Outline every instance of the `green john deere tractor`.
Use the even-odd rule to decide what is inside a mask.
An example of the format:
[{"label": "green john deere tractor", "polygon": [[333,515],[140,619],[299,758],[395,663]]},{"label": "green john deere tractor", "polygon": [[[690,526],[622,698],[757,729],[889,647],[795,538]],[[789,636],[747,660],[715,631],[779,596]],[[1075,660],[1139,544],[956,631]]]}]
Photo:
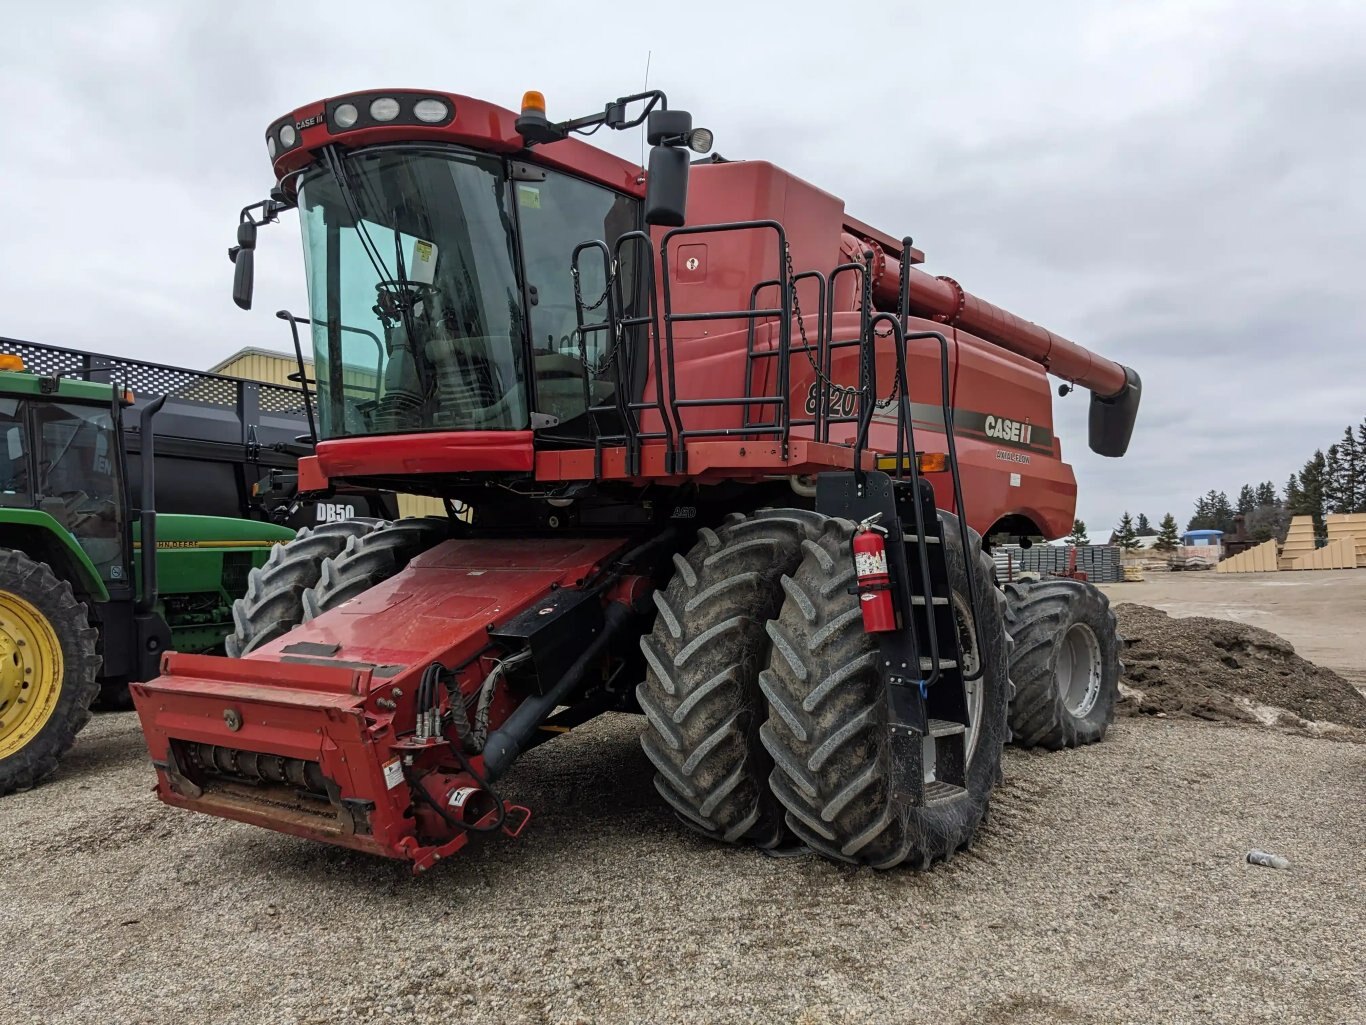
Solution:
[{"label": "green john deere tractor", "polygon": [[232,602],[247,590],[248,573],[266,561],[273,546],[294,536],[289,528],[250,520],[154,513],[153,421],[165,400],[164,396],[141,410],[141,502],[134,504],[128,483],[123,417],[133,395],[109,384],[25,372],[18,356],[0,355],[0,795],[32,785],[51,772],[87,721],[97,696],[116,704],[128,683],[156,676],[162,651],[207,652],[220,648],[233,627]]}]

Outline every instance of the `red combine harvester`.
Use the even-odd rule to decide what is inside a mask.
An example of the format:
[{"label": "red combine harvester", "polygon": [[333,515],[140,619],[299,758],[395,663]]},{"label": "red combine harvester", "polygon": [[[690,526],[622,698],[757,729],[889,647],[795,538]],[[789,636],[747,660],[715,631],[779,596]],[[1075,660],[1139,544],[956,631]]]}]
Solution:
[{"label": "red combine harvester", "polygon": [[[1100,739],[1113,712],[1118,670],[1113,618],[1100,592],[1076,580],[998,587],[981,536],[1062,536],[1072,524],[1076,482],[1053,432],[1047,372],[1091,391],[1090,447],[1106,456],[1125,453],[1141,392],[1136,373],[918,270],[920,251],[845,214],[841,200],[763,161],[692,160],[711,140],[657,91],[618,99],[597,114],[552,124],[539,94],[527,93],[521,114],[451,93],[385,89],[314,102],[274,122],[266,135],[277,187],[240,216],[234,299],[249,309],[257,227],[297,206],[308,268],[319,441],[301,468],[301,489],[338,483],[429,494],[473,509],[463,518],[355,522],[278,547],[237,606],[229,657],[167,654],[160,678],[133,688],[163,802],[431,867],[479,834],[519,834],[531,815],[498,791],[517,755],[606,711],[644,712],[644,744],[660,793],[687,825],[719,840],[771,847],[800,842],[829,857],[880,867],[944,859],[969,842],[984,816],[1006,740],[1055,747]],[[652,148],[646,170],[570,136],[644,125]]]}]

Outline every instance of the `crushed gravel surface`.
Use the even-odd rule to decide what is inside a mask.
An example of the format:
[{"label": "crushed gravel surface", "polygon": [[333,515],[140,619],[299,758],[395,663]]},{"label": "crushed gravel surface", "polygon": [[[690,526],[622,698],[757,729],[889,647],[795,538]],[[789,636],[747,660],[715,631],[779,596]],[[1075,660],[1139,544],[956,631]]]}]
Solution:
[{"label": "crushed gravel surface", "polygon": [[[1121,719],[1103,745],[1060,754],[1009,752],[990,820],[974,850],[929,873],[855,871],[810,858],[779,859],[714,845],[683,831],[655,796],[633,717],[607,717],[527,755],[505,782],[508,793],[538,810],[523,840],[486,843],[414,881],[399,865],[157,805],[134,715],[98,716],[50,783],[0,801],[0,861],[7,875],[0,917],[0,1019],[7,1023],[178,1022],[783,1022],[1101,1023],[1112,1022],[1363,1023],[1366,1004],[1365,746],[1252,728],[1158,719]],[[1251,867],[1242,859],[1255,846],[1290,858],[1291,871]]]},{"label": "crushed gravel surface", "polygon": [[1366,699],[1354,685],[1337,673],[1298,656],[1290,642],[1272,632],[1244,623],[1204,617],[1173,618],[1164,611],[1126,602],[1115,607],[1120,634],[1126,642],[1123,654],[1125,690],[1119,708],[1121,714],[1178,716],[1213,721],[1235,721],[1294,728],[1319,727],[1317,732],[1342,739],[1366,740]]}]

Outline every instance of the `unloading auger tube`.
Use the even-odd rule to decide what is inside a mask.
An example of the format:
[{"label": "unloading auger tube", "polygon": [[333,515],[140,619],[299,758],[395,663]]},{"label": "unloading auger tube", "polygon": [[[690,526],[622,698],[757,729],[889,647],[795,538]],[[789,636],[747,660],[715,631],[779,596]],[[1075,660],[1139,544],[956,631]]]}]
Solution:
[{"label": "unloading auger tube", "polygon": [[[927,317],[952,327],[959,327],[984,340],[1040,364],[1053,375],[1091,392],[1089,443],[1092,450],[1103,456],[1120,457],[1127,451],[1141,396],[1141,379],[1133,369],[1100,356],[1082,346],[965,291],[954,279],[946,276],[935,277],[912,267],[905,267],[909,287],[908,310],[913,315]],[[841,259],[859,263],[869,260],[873,300],[879,310],[896,311],[903,268],[899,257],[846,232],[841,237]]]}]

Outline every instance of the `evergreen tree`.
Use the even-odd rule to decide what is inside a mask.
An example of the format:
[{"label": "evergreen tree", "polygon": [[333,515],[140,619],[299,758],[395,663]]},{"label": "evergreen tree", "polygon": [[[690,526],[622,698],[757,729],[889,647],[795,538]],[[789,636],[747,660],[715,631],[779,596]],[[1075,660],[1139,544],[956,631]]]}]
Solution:
[{"label": "evergreen tree", "polygon": [[1333,444],[1327,449],[1322,475],[1323,513],[1336,513],[1344,511],[1342,507],[1343,497],[1341,491],[1343,472],[1338,444]]},{"label": "evergreen tree", "polygon": [[1286,484],[1284,491],[1283,506],[1293,514],[1300,502],[1300,488],[1298,475],[1292,473]]},{"label": "evergreen tree", "polygon": [[1339,501],[1339,507],[1336,511],[1347,513],[1365,511],[1366,501],[1366,466],[1362,466],[1366,455],[1359,447],[1351,426],[1344,430],[1343,438],[1338,444],[1340,467],[1335,485]]},{"label": "evergreen tree", "polygon": [[1232,533],[1234,528],[1234,518],[1235,512],[1225,492],[1214,493],[1212,490],[1209,494],[1211,504],[1212,528],[1228,533]]},{"label": "evergreen tree", "polygon": [[1090,544],[1085,523],[1079,519],[1075,519],[1071,535],[1068,536],[1066,540],[1067,544],[1075,546],[1085,546]]},{"label": "evergreen tree", "polygon": [[1171,513],[1166,513],[1160,523],[1160,527],[1154,547],[1157,551],[1169,552],[1174,551],[1178,545],[1178,528],[1176,520]]},{"label": "evergreen tree", "polygon": [[1273,482],[1267,481],[1259,485],[1256,490],[1256,504],[1260,506],[1271,506],[1279,504],[1279,500],[1276,488]]},{"label": "evergreen tree", "polygon": [[1249,484],[1244,484],[1240,490],[1236,510],[1240,514],[1246,516],[1254,509],[1257,504],[1256,490]]},{"label": "evergreen tree", "polygon": [[1294,515],[1303,515],[1312,517],[1316,536],[1320,539],[1326,536],[1326,528],[1324,524],[1324,484],[1327,460],[1322,450],[1317,450],[1312,458],[1306,462],[1298,477],[1298,492],[1296,502],[1288,504],[1289,511]]},{"label": "evergreen tree", "polygon": [[1140,547],[1138,542],[1133,519],[1126,510],[1123,514],[1119,525],[1113,533],[1111,539],[1111,544],[1117,545],[1125,551],[1134,551]]},{"label": "evergreen tree", "polygon": [[1140,537],[1153,537],[1157,536],[1158,531],[1152,527],[1150,522],[1144,513],[1140,513],[1137,518],[1135,529],[1136,535]]},{"label": "evergreen tree", "polygon": [[1212,514],[1207,496],[1202,496],[1196,500],[1194,514],[1187,523],[1186,530],[1207,529]]},{"label": "evergreen tree", "polygon": [[1213,529],[1231,533],[1234,526],[1233,520],[1235,512],[1225,492],[1211,490],[1196,503],[1196,513],[1188,524],[1187,530]]}]

